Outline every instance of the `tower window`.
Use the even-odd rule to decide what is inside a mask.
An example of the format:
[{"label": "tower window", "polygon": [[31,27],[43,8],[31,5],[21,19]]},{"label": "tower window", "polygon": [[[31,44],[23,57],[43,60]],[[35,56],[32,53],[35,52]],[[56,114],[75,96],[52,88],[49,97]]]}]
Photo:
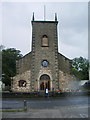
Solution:
[{"label": "tower window", "polygon": [[49,43],[47,35],[43,35],[41,42],[41,46],[44,47],[48,47],[49,45]]}]

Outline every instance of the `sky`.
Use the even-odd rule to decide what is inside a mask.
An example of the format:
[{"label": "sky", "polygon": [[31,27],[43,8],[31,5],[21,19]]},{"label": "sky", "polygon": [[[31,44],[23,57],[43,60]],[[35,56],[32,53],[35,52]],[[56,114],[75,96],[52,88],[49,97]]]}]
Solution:
[{"label": "sky", "polygon": [[62,54],[66,56],[67,58],[71,59],[82,56],[83,57],[88,58],[88,2],[3,2],[1,7],[1,3],[0,5],[0,10],[2,10],[2,19],[1,18],[0,23],[2,20],[2,37],[1,36],[0,39],[2,38],[2,43],[6,48],[15,48],[21,51],[22,54],[24,55],[30,52],[31,51],[32,31],[32,27],[31,23],[33,11],[35,15],[35,20],[44,20],[44,4],[46,7],[45,13],[46,18],[45,16],[46,21],[51,20],[49,21],[54,21],[54,17],[55,13],[57,13],[58,23],[57,29],[58,31],[58,51]]}]

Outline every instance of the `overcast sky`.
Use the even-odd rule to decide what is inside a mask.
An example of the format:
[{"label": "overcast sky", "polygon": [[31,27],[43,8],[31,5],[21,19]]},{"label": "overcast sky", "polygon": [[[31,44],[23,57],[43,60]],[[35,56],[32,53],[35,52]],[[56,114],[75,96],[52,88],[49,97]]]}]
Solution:
[{"label": "overcast sky", "polygon": [[83,57],[88,58],[88,3],[86,2],[74,2],[76,3],[70,2],[52,2],[48,3],[42,2],[43,3],[35,2],[34,3],[28,2],[14,2],[16,3],[6,2],[8,3],[3,3],[2,10],[2,25],[3,31],[2,29],[3,35],[2,33],[3,42],[2,44],[8,48],[15,48],[20,50],[23,55],[27,54],[31,49],[32,32],[32,28],[31,23],[33,11],[35,14],[35,20],[44,20],[44,4],[46,7],[46,20],[50,20],[53,21],[54,19],[54,14],[57,13],[58,19],[58,44],[59,42],[58,46],[59,52],[71,59],[82,56]]}]

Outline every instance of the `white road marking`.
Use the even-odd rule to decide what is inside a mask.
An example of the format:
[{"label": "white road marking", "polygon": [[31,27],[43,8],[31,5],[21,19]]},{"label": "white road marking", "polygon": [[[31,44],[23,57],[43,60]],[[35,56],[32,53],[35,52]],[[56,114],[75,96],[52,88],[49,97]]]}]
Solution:
[{"label": "white road marking", "polygon": [[86,114],[78,114],[82,117],[80,118],[88,118],[88,115]]}]

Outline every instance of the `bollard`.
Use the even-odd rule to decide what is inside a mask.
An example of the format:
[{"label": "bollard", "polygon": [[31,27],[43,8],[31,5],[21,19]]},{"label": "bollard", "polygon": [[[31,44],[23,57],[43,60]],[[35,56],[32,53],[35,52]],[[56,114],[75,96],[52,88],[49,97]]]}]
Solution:
[{"label": "bollard", "polygon": [[24,111],[27,111],[27,103],[25,99],[24,102]]}]

